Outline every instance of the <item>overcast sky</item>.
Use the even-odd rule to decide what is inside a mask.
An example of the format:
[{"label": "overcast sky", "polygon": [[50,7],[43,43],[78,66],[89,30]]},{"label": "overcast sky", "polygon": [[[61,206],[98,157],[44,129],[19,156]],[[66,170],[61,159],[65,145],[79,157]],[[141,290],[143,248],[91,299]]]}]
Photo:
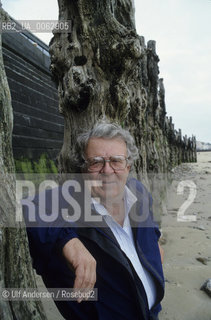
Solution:
[{"label": "overcast sky", "polygon": [[[211,0],[135,0],[136,16],[136,26],[138,34],[144,36],[146,41],[151,40],[156,40],[157,53],[160,59],[159,65],[160,71],[160,77],[164,78],[164,82],[166,93],[166,99],[167,115],[173,117],[173,121],[176,129],[181,128],[183,135],[196,135],[197,140],[211,143],[211,21]],[[57,19],[58,15],[58,7],[57,0],[38,0],[34,1],[24,0],[1,0],[4,8],[14,19]],[[51,37],[51,34],[38,34],[47,43]]]}]

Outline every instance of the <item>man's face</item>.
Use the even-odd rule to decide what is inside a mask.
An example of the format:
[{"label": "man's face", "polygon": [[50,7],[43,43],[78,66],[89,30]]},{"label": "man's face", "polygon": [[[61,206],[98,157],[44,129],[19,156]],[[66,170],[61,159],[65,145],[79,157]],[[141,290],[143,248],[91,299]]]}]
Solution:
[{"label": "man's face", "polygon": [[[120,170],[116,171],[110,166],[110,162],[105,162],[105,166],[101,170],[97,172],[89,172],[89,178],[102,182],[102,186],[92,187],[92,197],[99,197],[103,203],[115,201],[117,199],[121,200],[123,195],[124,189],[126,182],[130,169],[130,165],[127,164],[126,167]],[[95,157],[102,157],[108,160],[112,156],[123,156],[127,158],[127,152],[126,143],[122,139],[116,138],[111,139],[99,138],[91,138],[88,143],[85,154],[86,156],[86,160]]]}]

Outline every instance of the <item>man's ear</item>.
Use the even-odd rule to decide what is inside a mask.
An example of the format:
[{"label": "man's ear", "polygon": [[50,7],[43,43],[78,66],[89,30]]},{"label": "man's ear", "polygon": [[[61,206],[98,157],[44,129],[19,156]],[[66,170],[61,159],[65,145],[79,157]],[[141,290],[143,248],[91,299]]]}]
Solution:
[{"label": "man's ear", "polygon": [[131,167],[133,166],[129,165],[127,166],[129,173],[131,171]]}]

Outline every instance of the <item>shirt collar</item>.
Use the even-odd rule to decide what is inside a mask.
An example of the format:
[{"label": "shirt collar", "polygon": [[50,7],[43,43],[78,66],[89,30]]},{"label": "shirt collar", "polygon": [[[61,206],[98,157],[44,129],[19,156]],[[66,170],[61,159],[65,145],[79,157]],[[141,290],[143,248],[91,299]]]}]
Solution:
[{"label": "shirt collar", "polygon": [[[132,207],[137,200],[137,198],[127,186],[125,186],[124,194],[125,212],[125,217],[127,217]],[[100,214],[103,216],[110,215],[106,208],[99,202],[94,198],[91,198],[92,203],[92,207]]]},{"label": "shirt collar", "polygon": [[125,186],[125,193],[124,197],[125,203],[125,207],[126,215],[128,215],[132,207],[137,200],[137,198],[127,186]]}]

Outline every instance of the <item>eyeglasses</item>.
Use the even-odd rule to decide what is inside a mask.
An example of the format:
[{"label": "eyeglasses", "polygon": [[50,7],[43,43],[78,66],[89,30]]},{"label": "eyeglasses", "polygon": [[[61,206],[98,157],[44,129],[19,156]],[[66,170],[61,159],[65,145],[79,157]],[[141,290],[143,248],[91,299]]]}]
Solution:
[{"label": "eyeglasses", "polygon": [[114,171],[120,171],[125,169],[127,165],[128,161],[128,158],[122,155],[115,155],[117,156],[112,156],[107,159],[104,158],[99,156],[100,157],[95,157],[89,158],[85,161],[86,167],[89,172],[98,172],[102,170],[102,168],[104,168],[106,162],[110,162],[109,163],[111,167]]}]

